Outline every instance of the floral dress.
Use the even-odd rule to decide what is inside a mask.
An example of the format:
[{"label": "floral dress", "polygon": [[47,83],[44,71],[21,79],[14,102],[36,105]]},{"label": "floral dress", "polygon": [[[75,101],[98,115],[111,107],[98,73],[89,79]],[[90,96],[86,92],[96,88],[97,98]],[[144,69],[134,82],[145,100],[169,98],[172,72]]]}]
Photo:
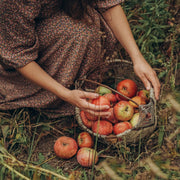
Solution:
[{"label": "floral dress", "polygon": [[[63,101],[55,95],[31,82],[22,76],[16,69],[24,66],[32,61],[36,61],[47,73],[64,86],[73,90],[75,80],[84,75],[93,67],[101,62],[105,57],[103,56],[109,56],[113,49],[116,40],[107,24],[102,17],[102,12],[120,3],[122,0],[99,0],[97,4],[92,8],[90,10],[89,20],[93,20],[94,23],[86,23],[79,21],[79,22],[66,15],[58,6],[58,0],[30,0],[26,1],[22,0],[4,0],[0,2],[0,110],[8,110],[26,107],[39,108],[48,113],[51,117],[69,115],[74,113],[74,107],[66,102]],[[103,44],[102,42],[102,32],[104,32],[106,37]],[[102,56],[103,49],[106,49],[106,54]]]}]

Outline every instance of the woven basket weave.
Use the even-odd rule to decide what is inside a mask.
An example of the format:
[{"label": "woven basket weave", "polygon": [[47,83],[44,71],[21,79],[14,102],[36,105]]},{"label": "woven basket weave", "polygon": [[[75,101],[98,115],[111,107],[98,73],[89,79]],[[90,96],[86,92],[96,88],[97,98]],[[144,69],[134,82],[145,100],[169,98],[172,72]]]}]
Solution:
[{"label": "woven basket weave", "polygon": [[[87,80],[89,80],[104,84],[114,89],[115,89],[117,84],[122,80],[126,79],[130,79],[136,82],[138,89],[139,90],[144,88],[143,84],[140,79],[136,76],[134,72],[132,63],[126,60],[115,59],[115,60],[108,61],[93,69],[89,72],[88,72],[86,76],[75,82],[76,89],[80,89],[85,91],[94,92],[94,89],[98,86],[96,83],[92,83]],[[134,143],[138,142],[140,138],[144,138],[148,136],[153,132],[156,127],[157,123],[156,114],[156,101],[155,101],[153,89],[151,89],[150,92],[150,100],[148,104],[139,106],[139,123],[133,128],[128,130],[123,133],[116,135],[112,134],[107,136],[105,135],[101,135],[93,132],[85,126],[82,122],[80,115],[80,109],[76,107],[75,110],[75,115],[78,122],[78,123],[82,129],[88,132],[92,135],[94,136],[98,136],[98,140],[99,140],[104,143],[111,144],[117,143],[120,139],[126,142],[127,143]]]}]

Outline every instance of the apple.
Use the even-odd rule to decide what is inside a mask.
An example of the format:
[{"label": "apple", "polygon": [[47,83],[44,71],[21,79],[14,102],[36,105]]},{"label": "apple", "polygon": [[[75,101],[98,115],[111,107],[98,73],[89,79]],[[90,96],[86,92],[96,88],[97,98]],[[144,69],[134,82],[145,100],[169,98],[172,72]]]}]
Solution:
[{"label": "apple", "polygon": [[93,121],[94,121],[98,120],[98,116],[96,116],[87,112],[84,112],[87,119]]},{"label": "apple", "polygon": [[93,145],[93,141],[91,135],[87,132],[81,132],[78,136],[77,141],[78,145],[81,149],[83,147],[87,147],[91,148]]},{"label": "apple", "polygon": [[98,86],[95,90],[95,93],[97,93],[101,95],[101,96],[108,93],[112,93],[112,91],[111,90],[107,88],[102,86]]},{"label": "apple", "polygon": [[65,136],[62,136],[58,138],[55,142],[54,147],[54,151],[57,156],[63,159],[68,159],[74,156],[76,153],[78,149],[78,147],[77,143],[73,138]]},{"label": "apple", "polygon": [[130,122],[133,128],[134,127],[139,123],[139,113],[135,113],[130,121]]},{"label": "apple", "polygon": [[[120,81],[117,85],[117,91],[130,98],[136,95],[137,91],[137,86],[135,82],[133,80],[129,79],[127,79]],[[127,99],[122,96],[119,97],[124,100]]]},{"label": "apple", "polygon": [[135,97],[130,98],[138,104],[133,103],[135,102],[129,101],[129,103],[135,108],[139,107],[136,105],[139,104],[137,105],[142,105],[146,104],[145,99],[141,98],[143,97],[137,96],[133,96]]},{"label": "apple", "polygon": [[92,126],[92,131],[95,133],[97,133],[101,135],[108,135],[112,133],[113,129],[112,123],[108,121],[104,120],[97,120],[99,121],[95,121]]},{"label": "apple", "polygon": [[77,154],[77,160],[80,165],[84,167],[92,167],[92,165],[97,163],[98,161],[98,155],[97,151],[91,148],[83,147],[84,148],[80,148]]},{"label": "apple", "polygon": [[145,102],[148,103],[150,99],[150,92],[148,90],[142,89],[144,90],[141,90],[137,92],[137,96],[139,96],[144,99],[145,99]]},{"label": "apple", "polygon": [[121,101],[122,100],[119,94],[117,93],[115,93],[115,94],[117,101]]},{"label": "apple", "polygon": [[115,135],[125,132],[127,130],[132,128],[132,127],[131,123],[127,122],[120,122],[116,124],[115,124],[113,128],[113,131]]},{"label": "apple", "polygon": [[[95,121],[98,119],[98,116],[96,116],[87,112],[84,112],[86,117],[87,117],[88,120]],[[86,100],[90,103],[92,103],[92,99],[90,99]]]},{"label": "apple", "polygon": [[99,96],[98,98],[92,100],[92,104],[99,105],[97,106],[108,105],[110,108],[110,102],[107,98],[103,96]]},{"label": "apple", "polygon": [[107,120],[114,124],[118,122],[119,121],[115,118],[114,114],[114,110],[113,107],[109,108],[108,111],[109,111],[111,115],[107,118],[105,119]]},{"label": "apple", "polygon": [[88,128],[91,128],[92,127],[92,123],[94,123],[90,120],[88,120],[86,116],[84,111],[81,110],[80,112],[80,116],[83,124]]},{"label": "apple", "polygon": [[114,107],[113,106],[114,114],[115,118],[118,120],[123,121],[127,121],[131,119],[134,113],[134,109],[132,105],[127,101],[118,101],[120,102],[116,103]]},{"label": "apple", "polygon": [[102,95],[107,98],[110,102],[111,106],[112,106],[117,102],[117,98],[116,98],[115,94],[111,93],[107,93],[107,94]]}]

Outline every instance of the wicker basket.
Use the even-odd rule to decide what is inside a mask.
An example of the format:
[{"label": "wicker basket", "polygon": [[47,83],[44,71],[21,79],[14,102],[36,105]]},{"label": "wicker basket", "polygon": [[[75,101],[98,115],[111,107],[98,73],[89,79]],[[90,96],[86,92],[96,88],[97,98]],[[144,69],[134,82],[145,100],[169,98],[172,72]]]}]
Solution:
[{"label": "wicker basket", "polygon": [[[144,89],[143,83],[141,81],[135,74],[134,72],[132,63],[126,60],[115,59],[115,60],[108,61],[93,69],[84,77],[81,79],[77,80],[75,84],[76,88],[76,89],[80,89],[86,91],[93,92],[94,90],[98,85],[95,83],[90,83],[91,81],[94,82],[94,81],[100,83],[104,84],[114,89],[115,89],[117,83],[124,79],[130,79],[135,81],[138,87],[138,90],[143,89]],[[138,142],[140,138],[144,138],[148,136],[153,132],[156,127],[157,123],[156,114],[156,101],[155,101],[153,89],[151,89],[150,92],[150,100],[148,104],[139,106],[139,123],[133,128],[128,130],[123,133],[116,135],[112,134],[107,136],[105,135],[101,135],[93,132],[85,126],[82,122],[80,115],[80,109],[76,107],[75,110],[75,115],[78,122],[82,129],[88,132],[93,136],[97,136],[100,141],[104,143],[113,144],[119,142],[120,139],[127,143],[134,143]]]}]

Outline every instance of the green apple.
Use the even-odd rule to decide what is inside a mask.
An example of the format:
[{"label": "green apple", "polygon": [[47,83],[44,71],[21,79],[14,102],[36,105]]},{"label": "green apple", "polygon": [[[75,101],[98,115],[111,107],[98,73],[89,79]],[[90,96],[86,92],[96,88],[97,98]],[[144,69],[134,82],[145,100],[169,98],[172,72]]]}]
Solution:
[{"label": "green apple", "polygon": [[98,86],[95,90],[95,92],[101,95],[101,96],[105,94],[112,93],[112,91],[111,90],[107,88],[102,86]]}]

